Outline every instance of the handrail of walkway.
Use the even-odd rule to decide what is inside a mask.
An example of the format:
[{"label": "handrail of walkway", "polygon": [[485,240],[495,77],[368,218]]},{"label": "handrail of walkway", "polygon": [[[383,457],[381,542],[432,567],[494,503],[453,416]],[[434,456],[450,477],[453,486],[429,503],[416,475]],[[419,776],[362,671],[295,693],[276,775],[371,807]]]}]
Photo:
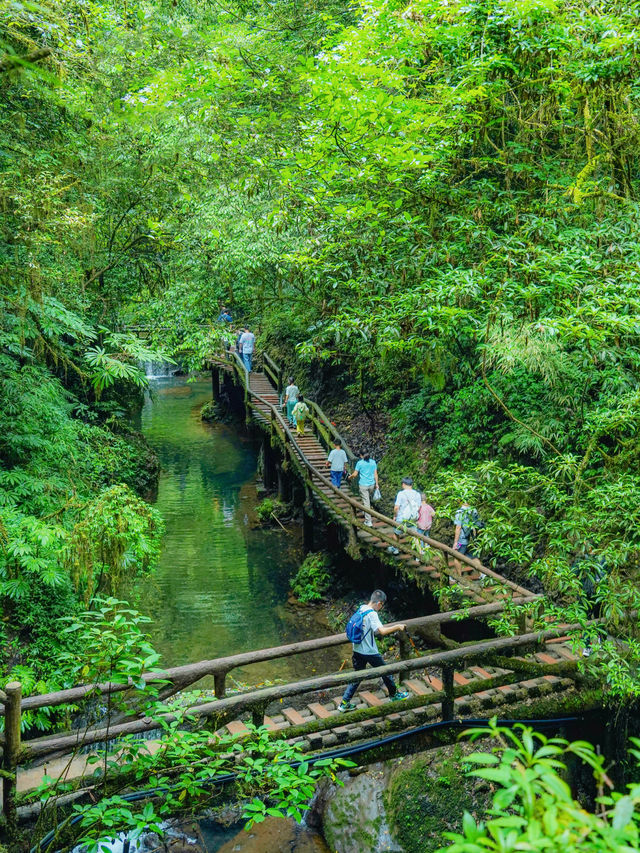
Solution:
[{"label": "handrail of walkway", "polygon": [[[573,624],[537,632],[470,643],[457,648],[392,662],[367,673],[348,671],[328,674],[286,684],[262,688],[194,705],[181,710],[180,716],[217,717],[219,721],[232,718],[248,711],[255,711],[257,718],[264,714],[264,709],[271,702],[316,691],[342,687],[350,682],[390,674],[405,675],[416,670],[437,667],[447,671],[451,692],[453,688],[453,674],[457,664],[464,663],[464,668],[472,661],[508,650],[530,645],[543,645],[564,635],[569,631],[584,630],[585,624]],[[23,760],[115,739],[122,736],[154,730],[159,727],[158,719],[138,718],[106,727],[92,728],[34,739],[21,743],[21,754]],[[509,660],[509,667],[514,671],[540,670],[546,672],[563,670],[563,663],[548,665],[531,664],[525,660]],[[168,713],[160,716],[168,724],[178,719],[176,714]],[[471,690],[482,690],[489,686],[492,679],[475,686]],[[588,625],[599,623],[601,619],[589,620]],[[575,672],[575,665],[568,662],[566,666]],[[433,701],[437,696],[425,701]]]},{"label": "handrail of walkway", "polygon": [[[146,684],[161,681],[170,682],[177,691],[185,688],[207,676],[214,676],[216,693],[219,699],[225,694],[225,680],[229,672],[240,667],[322,650],[349,643],[343,632],[315,639],[241,653],[230,656],[186,664],[157,671],[143,673],[141,678]],[[123,683],[109,682],[91,685],[82,685],[53,692],[22,698],[21,711],[27,711],[76,703],[90,696],[112,694],[129,690],[134,687],[133,682]],[[450,611],[405,620],[404,624],[409,628],[439,627],[444,624],[495,615],[504,611],[504,603],[498,602],[462,610]],[[514,604],[526,603],[530,598],[513,599]],[[0,707],[0,716],[4,713]]]},{"label": "handrail of walkway", "polygon": [[[320,422],[316,426],[321,435],[325,440],[328,450],[331,442],[331,437],[340,441],[343,450],[345,451],[350,462],[354,465],[357,460],[356,456],[340,433],[315,401],[307,400],[308,404],[315,413],[316,417]],[[326,435],[327,431],[329,435]]]},{"label": "handrail of walkway", "polygon": [[[388,525],[395,527],[395,521],[372,508],[367,508],[361,503],[334,486],[332,482],[307,459],[306,455],[296,440],[288,425],[276,406],[252,389],[248,380],[248,375],[238,354],[234,352],[228,355],[232,356],[240,379],[248,396],[254,398],[267,407],[278,422],[287,439],[295,448],[302,462],[312,475],[318,479],[338,497],[351,505],[352,509],[367,513]],[[418,540],[443,553],[480,571],[500,584],[508,587],[521,596],[535,598],[534,594],[529,590],[516,584],[485,566],[445,544],[417,532],[407,531],[407,536]],[[376,528],[375,535],[398,548],[399,550],[414,556],[415,554],[411,547],[395,541]],[[368,533],[373,532],[355,514],[350,523]],[[450,570],[444,565],[441,569],[456,582],[464,584],[464,580]]]}]

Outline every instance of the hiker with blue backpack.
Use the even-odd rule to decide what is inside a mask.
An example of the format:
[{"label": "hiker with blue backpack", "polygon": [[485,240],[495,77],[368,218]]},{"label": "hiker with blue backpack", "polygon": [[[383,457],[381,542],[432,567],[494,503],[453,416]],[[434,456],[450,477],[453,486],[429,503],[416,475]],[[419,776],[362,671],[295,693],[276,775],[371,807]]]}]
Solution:
[{"label": "hiker with blue backpack", "polygon": [[[387,600],[386,594],[381,590],[373,590],[368,603],[359,607],[349,620],[346,627],[347,638],[353,643],[352,663],[354,671],[364,670],[368,664],[373,667],[380,667],[385,665],[384,659],[378,650],[375,635],[384,636],[405,630],[405,624],[382,625],[378,614]],[[355,709],[356,705],[351,702],[360,682],[348,683],[337,711],[344,713]],[[383,675],[382,679],[392,701],[399,701],[408,698],[409,693],[398,689],[391,675]]]},{"label": "hiker with blue backpack", "polygon": [[[475,561],[477,565],[480,565],[479,561],[476,556],[473,549],[474,544],[478,531],[484,528],[485,524],[481,520],[477,509],[464,501],[454,516],[455,533],[453,547],[458,552],[469,557]],[[459,561],[455,561],[458,572],[462,569]],[[485,577],[481,572],[481,577]]]}]

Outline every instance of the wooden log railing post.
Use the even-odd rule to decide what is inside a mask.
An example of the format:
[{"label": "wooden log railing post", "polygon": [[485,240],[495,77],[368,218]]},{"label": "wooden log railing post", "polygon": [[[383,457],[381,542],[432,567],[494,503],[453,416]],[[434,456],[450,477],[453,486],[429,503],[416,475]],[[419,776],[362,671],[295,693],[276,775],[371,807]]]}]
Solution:
[{"label": "wooden log railing post", "polygon": [[401,660],[406,660],[410,658],[411,652],[411,647],[409,637],[405,630],[399,633],[398,638],[400,652],[400,656]]},{"label": "wooden log railing post", "polygon": [[225,697],[226,693],[226,671],[221,672],[214,673],[214,689],[215,695],[217,699],[221,699]]},{"label": "wooden log railing post", "polygon": [[20,682],[9,682],[5,688],[6,695],[5,710],[5,738],[3,764],[3,810],[9,836],[15,832],[17,824],[16,794],[17,790],[17,768],[21,747],[21,710],[22,688]]},{"label": "wooden log railing post", "polygon": [[312,493],[310,488],[306,487],[305,501],[303,507],[303,548],[305,555],[314,551],[314,530],[315,526],[314,509],[312,499]]},{"label": "wooden log railing post", "polygon": [[290,484],[286,473],[281,462],[276,464],[276,470],[278,493],[278,498],[284,503],[288,503],[291,499],[291,493]]},{"label": "wooden log railing post", "polygon": [[266,706],[265,703],[259,703],[251,708],[252,721],[253,725],[258,728],[264,725],[264,719]]},{"label": "wooden log railing post", "polygon": [[442,717],[443,721],[449,721],[454,719],[454,675],[455,669],[452,665],[442,666],[442,680],[445,697],[442,702]]},{"label": "wooden log railing post", "polygon": [[263,479],[264,485],[267,490],[271,490],[274,484],[275,479],[274,460],[273,456],[274,452],[270,437],[265,434],[262,445],[263,455]]}]

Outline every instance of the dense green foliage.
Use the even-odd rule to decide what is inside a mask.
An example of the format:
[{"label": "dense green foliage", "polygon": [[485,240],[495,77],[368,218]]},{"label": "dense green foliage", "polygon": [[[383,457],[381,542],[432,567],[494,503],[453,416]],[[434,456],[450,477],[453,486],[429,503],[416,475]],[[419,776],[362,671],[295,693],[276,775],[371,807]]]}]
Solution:
[{"label": "dense green foliage", "polygon": [[[92,134],[91,102],[100,90],[100,82],[86,76],[86,52],[111,23],[102,10],[46,3],[0,3],[0,43],[6,52],[0,70],[0,192],[3,214],[0,221],[0,595],[4,615],[0,672],[2,678],[20,677],[26,692],[61,683],[59,655],[72,641],[60,635],[59,617],[80,609],[98,589],[112,588],[123,574],[146,570],[153,562],[158,546],[160,520],[141,498],[154,484],[158,461],[122,420],[139,400],[139,389],[145,382],[136,362],[152,355],[133,335],[111,332],[105,324],[115,324],[119,285],[109,294],[98,261],[102,217],[110,221],[111,169],[99,164],[98,149],[108,149],[101,129]],[[43,48],[53,51],[39,66],[25,67],[19,59]],[[115,258],[122,248],[114,236],[109,249]],[[90,16],[97,13],[96,30],[87,32]]]},{"label": "dense green foliage", "polygon": [[429,853],[441,847],[444,831],[462,828],[463,814],[467,811],[476,813],[490,804],[485,787],[466,773],[470,766],[466,761],[459,743],[450,753],[443,757],[437,753],[427,753],[407,761],[408,767],[401,765],[395,771],[385,795],[385,806],[394,837],[401,845],[405,853]]},{"label": "dense green foliage", "polygon": [[[95,787],[100,789],[100,800],[75,805],[65,820],[59,817],[57,798],[74,787],[70,782],[47,777],[31,796],[41,799],[43,807],[30,841],[42,840],[52,818],[57,826],[54,835],[56,849],[68,851],[78,847],[99,853],[120,830],[133,842],[146,832],[155,831],[162,836],[167,827],[161,825],[170,816],[190,808],[203,808],[221,799],[222,787],[215,782],[226,777],[227,793],[242,802],[248,829],[268,815],[301,819],[318,780],[325,775],[335,780],[335,770],[354,765],[349,760],[329,758],[310,763],[299,746],[274,737],[266,727],[249,726],[248,737],[212,732],[204,722],[184,710],[190,702],[188,693],[163,703],[158,700],[159,691],[166,683],[155,666],[159,658],[143,629],[148,620],[115,598],[96,599],[94,609],[69,619],[65,632],[76,636],[82,655],[68,655],[62,662],[81,682],[98,688],[99,684],[132,685],[136,693],[108,693],[99,723],[108,729],[122,711],[131,710],[132,700],[145,717],[158,724],[157,748],[149,750],[149,741],[131,735],[110,743],[109,749],[89,754],[88,763],[95,766]],[[77,730],[78,742],[75,753],[81,753],[95,713],[95,697],[90,695],[82,705],[84,724]],[[149,793],[144,799],[128,799],[126,794],[133,784]]]},{"label": "dense green foliage", "polygon": [[[638,225],[639,52],[638,3],[611,0],[370,0],[347,6],[332,0],[204,4],[191,0],[5,0],[0,3],[0,459],[0,593],[5,613],[3,674],[20,664],[25,636],[39,652],[30,682],[51,674],[56,618],[115,585],[124,572],[147,570],[156,553],[160,519],[141,499],[139,455],[120,423],[142,377],[136,363],[165,350],[196,363],[220,338],[214,323],[222,301],[256,326],[260,342],[328,398],[353,397],[365,413],[391,412],[387,472],[414,473],[443,520],[463,498],[478,506],[487,525],[479,539],[483,559],[546,588],[534,618],[586,619],[588,606],[572,562],[592,545],[612,573],[596,591],[609,627],[624,630],[628,646],[603,645],[597,657],[615,695],[639,694],[640,647],[623,611],[640,606],[636,577],[640,552]],[[152,331],[147,345],[130,330],[140,323]]]},{"label": "dense green foliage", "polygon": [[291,589],[294,595],[303,603],[322,600],[329,592],[334,582],[331,571],[332,563],[331,555],[323,551],[308,554],[291,581]]},{"label": "dense green foliage", "polygon": [[[171,73],[148,75],[146,88],[127,98],[128,118],[141,135],[152,125],[168,145],[179,122],[207,140],[204,193],[191,183],[189,245],[173,252],[173,281],[157,290],[135,316],[164,328],[170,315],[175,345],[203,338],[198,323],[213,318],[219,299],[260,322],[262,342],[290,364],[296,347],[298,371],[327,389],[346,388],[366,411],[392,411],[389,471],[411,470],[443,518],[464,498],[478,505],[487,523],[480,546],[485,560],[542,582],[558,607],[573,602],[580,584],[570,566],[591,542],[613,572],[609,590],[602,589],[606,613],[617,623],[623,606],[639,604],[634,583],[640,543],[640,481],[637,472],[639,334],[637,160],[637,5],[611,1],[605,11],[589,0],[479,0],[472,2],[370,0],[345,16],[324,8],[324,33],[316,28],[313,14],[292,33],[283,24],[289,9],[277,14],[260,5],[216,21],[215,35],[227,86],[219,87],[220,66],[197,78],[189,62],[177,61]],[[636,691],[631,679],[614,678],[615,692]],[[164,225],[177,228],[174,211]]]},{"label": "dense green foliage", "polygon": [[[493,801],[483,820],[476,820],[469,811],[465,812],[462,833],[444,833],[452,842],[446,849],[450,853],[481,853],[485,851],[551,851],[628,851],[637,849],[640,829],[640,786],[636,783],[628,785],[625,793],[615,791],[606,771],[604,758],[587,742],[544,737],[521,725],[520,732],[498,727],[493,720],[490,727],[469,733],[473,739],[490,734],[498,740],[493,751],[471,754],[466,760],[478,768],[470,771],[470,775],[486,780],[492,785]],[[576,800],[566,779],[568,762],[576,759],[592,772],[596,793],[595,810],[589,810]],[[633,738],[630,753],[637,763],[640,756],[638,739]]]}]

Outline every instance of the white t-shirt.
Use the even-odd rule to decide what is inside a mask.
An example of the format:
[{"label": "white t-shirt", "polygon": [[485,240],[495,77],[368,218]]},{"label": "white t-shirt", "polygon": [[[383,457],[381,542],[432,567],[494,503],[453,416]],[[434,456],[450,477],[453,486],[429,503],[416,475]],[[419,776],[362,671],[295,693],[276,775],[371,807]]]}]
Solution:
[{"label": "white t-shirt", "polygon": [[340,448],[335,448],[329,453],[328,460],[331,463],[330,468],[331,471],[343,471],[346,467],[348,461],[346,452]]},{"label": "white t-shirt", "polygon": [[[364,616],[362,625],[363,631],[363,642],[353,644],[353,650],[361,654],[370,655],[379,654],[375,638],[375,634],[383,626],[376,610],[372,610]],[[363,611],[370,610],[369,605],[362,605],[358,610]]]},{"label": "white t-shirt", "polygon": [[298,386],[294,384],[286,386],[285,395],[289,402],[297,402],[300,392]]},{"label": "white t-shirt", "polygon": [[402,489],[398,494],[396,498],[395,504],[398,508],[396,519],[397,524],[404,521],[416,521],[421,504],[421,494],[412,488],[410,489]]},{"label": "white t-shirt", "polygon": [[240,339],[240,346],[243,354],[249,354],[254,351],[255,335],[251,332],[244,332]]}]

